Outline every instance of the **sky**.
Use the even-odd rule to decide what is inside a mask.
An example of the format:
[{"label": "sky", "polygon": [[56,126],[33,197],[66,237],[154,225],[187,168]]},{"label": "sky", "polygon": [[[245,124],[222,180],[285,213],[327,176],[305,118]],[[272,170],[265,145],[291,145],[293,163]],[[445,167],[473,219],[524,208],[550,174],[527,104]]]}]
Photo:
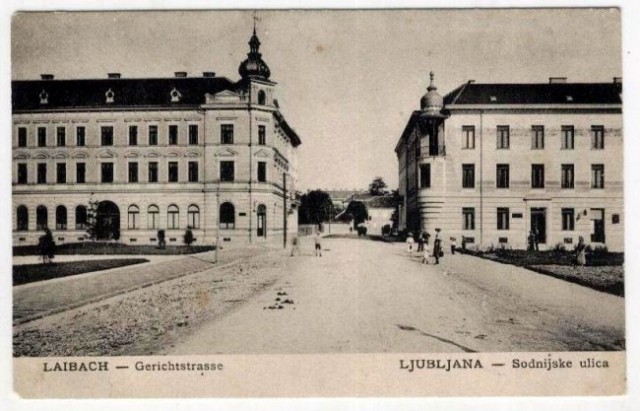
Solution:
[{"label": "sky", "polygon": [[[271,79],[278,83],[276,94],[285,118],[300,136],[298,182],[299,189],[365,189],[375,176],[382,176],[391,189],[398,186],[398,166],[394,148],[412,111],[419,108],[419,100],[426,90],[430,70],[435,72],[435,83],[442,96],[472,78],[478,82],[548,82],[548,77],[561,76],[575,82],[607,82],[622,74],[621,28],[619,11],[615,9],[512,9],[468,10],[259,11],[258,34],[264,59],[271,69]],[[119,72],[124,77],[171,77],[175,71],[187,71],[191,76],[211,71],[235,81],[239,79],[238,66],[246,56],[253,25],[252,13],[248,11],[157,11],[127,12],[17,13],[12,20],[11,36],[12,80],[38,79],[41,73],[52,73],[59,79],[84,78],[105,78],[107,72]]]}]

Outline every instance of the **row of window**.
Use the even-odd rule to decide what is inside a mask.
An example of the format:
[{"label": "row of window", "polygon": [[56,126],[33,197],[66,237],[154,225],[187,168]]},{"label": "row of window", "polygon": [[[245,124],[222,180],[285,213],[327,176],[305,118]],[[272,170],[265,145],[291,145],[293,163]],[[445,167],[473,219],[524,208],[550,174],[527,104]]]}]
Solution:
[{"label": "row of window", "polygon": [[[235,180],[235,161],[220,161],[220,180],[226,182],[231,182]],[[100,167],[101,174],[99,180],[103,183],[112,183],[114,180],[114,163],[110,162],[101,162]],[[167,168],[167,182],[179,182],[179,163],[176,161],[169,161]],[[139,162],[128,162],[128,182],[133,183],[140,182],[139,169]],[[196,161],[188,161],[188,182],[199,182],[199,163]],[[56,163],[56,183],[62,184],[67,183],[67,163]],[[28,175],[28,167],[27,163],[18,163],[17,175],[18,179],[18,184],[27,184],[29,180]],[[158,183],[158,162],[148,162],[148,166],[147,181],[151,183]],[[37,184],[45,184],[48,182],[47,175],[47,163],[37,163]],[[76,163],[76,178],[75,183],[86,183],[86,163]],[[260,161],[257,168],[257,182],[267,182],[267,163]]]},{"label": "row of window", "polygon": [[[510,164],[496,164],[496,188],[510,188]],[[545,164],[531,164],[531,188],[545,188]],[[561,188],[566,189],[573,189],[575,181],[574,164],[561,164]],[[596,189],[603,189],[605,186],[604,169],[604,164],[591,164],[591,188]],[[475,188],[476,181],[475,174],[475,164],[462,164],[462,188]],[[431,173],[430,164],[420,164],[420,188],[431,188]]]},{"label": "row of window", "polygon": [[[561,134],[560,149],[571,150],[575,148],[575,130],[573,125],[565,125],[561,127]],[[496,149],[510,149],[510,126],[506,125],[499,125],[496,129]],[[541,125],[534,125],[531,129],[531,149],[545,149],[545,128]],[[475,131],[475,126],[471,125],[462,126],[462,149],[474,149],[476,144]],[[604,126],[599,125],[591,126],[591,149],[604,149]]]},{"label": "row of window", "polygon": [[[497,207],[496,212],[497,223],[496,228],[498,230],[510,230],[510,220],[511,218],[510,209],[506,207]],[[575,227],[575,208],[562,208],[561,213],[562,231],[574,231]],[[462,207],[463,229],[465,230],[475,230],[475,207]]]},{"label": "row of window", "polygon": [[[219,224],[221,229],[235,229],[235,207],[228,201],[220,205]],[[137,205],[129,205],[127,213],[127,228],[132,229],[141,229],[140,209]],[[83,205],[78,205],[75,210],[75,230],[85,230],[88,226],[88,208]],[[160,229],[160,210],[158,206],[151,204],[147,210],[147,229]],[[196,204],[190,204],[187,209],[187,224],[189,228],[200,229],[200,209]],[[55,230],[68,230],[67,211],[66,206],[58,205],[55,210]],[[21,204],[17,209],[17,231],[29,231],[29,209]],[[166,229],[179,229],[180,212],[177,205],[168,205]],[[36,230],[43,230],[49,226],[48,211],[45,206],[41,205],[36,208]]]},{"label": "row of window", "polygon": [[[100,126],[100,142],[102,146],[114,146],[114,126]],[[234,125],[230,124],[222,124],[220,127],[220,144],[234,144]],[[179,130],[178,125],[169,125],[167,133],[167,145],[178,145],[179,139]],[[139,126],[135,125],[128,126],[128,142],[129,146],[135,146],[139,145]],[[199,145],[199,126],[194,124],[188,126],[188,145]],[[154,146],[158,145],[158,125],[149,125],[147,132],[147,141],[149,146]],[[56,146],[63,147],[67,145],[67,129],[63,125],[56,128]],[[86,146],[86,126],[76,126],[76,146]],[[37,127],[37,147],[47,147],[47,127]],[[26,127],[18,127],[18,147],[27,147],[28,143],[28,135]],[[258,145],[266,145],[266,127],[261,124],[258,128]]]}]

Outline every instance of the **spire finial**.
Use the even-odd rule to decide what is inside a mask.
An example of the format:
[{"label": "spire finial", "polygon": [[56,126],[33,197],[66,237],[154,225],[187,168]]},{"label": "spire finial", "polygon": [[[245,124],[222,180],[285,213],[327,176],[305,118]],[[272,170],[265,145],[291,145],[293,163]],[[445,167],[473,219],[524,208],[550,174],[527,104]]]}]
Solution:
[{"label": "spire finial", "polygon": [[429,74],[430,78],[430,83],[427,89],[429,91],[433,90],[437,90],[437,88],[434,84],[434,72],[432,71],[431,70]]},{"label": "spire finial", "polygon": [[258,21],[259,23],[260,19],[257,14],[257,12],[255,9],[252,13],[253,25],[253,33],[254,37],[256,35],[256,31],[257,23]]}]

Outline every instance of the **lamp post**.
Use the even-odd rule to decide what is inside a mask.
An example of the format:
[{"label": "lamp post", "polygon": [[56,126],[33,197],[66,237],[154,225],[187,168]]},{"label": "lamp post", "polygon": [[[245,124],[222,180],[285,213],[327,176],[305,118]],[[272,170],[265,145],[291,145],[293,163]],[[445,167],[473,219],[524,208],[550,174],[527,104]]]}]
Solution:
[{"label": "lamp post", "polygon": [[220,206],[219,202],[220,192],[220,181],[219,179],[217,184],[216,191],[216,212],[218,216],[218,223],[216,229],[216,243],[214,257],[214,263],[218,263],[218,257],[219,241],[220,235],[219,237],[220,227]]}]

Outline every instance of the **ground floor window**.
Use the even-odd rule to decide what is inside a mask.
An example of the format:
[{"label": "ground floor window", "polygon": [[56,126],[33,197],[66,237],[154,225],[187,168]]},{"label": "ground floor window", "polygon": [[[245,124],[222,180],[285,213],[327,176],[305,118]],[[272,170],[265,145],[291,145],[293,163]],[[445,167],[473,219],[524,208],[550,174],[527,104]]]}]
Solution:
[{"label": "ground floor window", "polygon": [[56,230],[66,230],[67,228],[67,210],[65,206],[60,205],[56,209]]},{"label": "ground floor window", "polygon": [[500,230],[509,230],[509,208],[505,208],[501,207],[497,209],[497,229]]},{"label": "ground floor window", "polygon": [[148,229],[155,229],[159,228],[158,224],[159,220],[159,210],[158,206],[154,205],[150,205],[148,208],[148,213],[147,217],[148,223]]},{"label": "ground floor window", "polygon": [[135,205],[131,205],[128,209],[128,228],[131,229],[138,229],[139,227],[139,207]]},{"label": "ground floor window", "polygon": [[17,208],[17,231],[27,231],[28,229],[28,210],[26,206],[22,205]]},{"label": "ground floor window", "polygon": [[87,208],[82,205],[76,206],[75,219],[76,230],[83,230],[87,228]]},{"label": "ground floor window", "polygon": [[562,214],[562,230],[565,231],[572,231],[574,230],[575,218],[575,213],[573,208],[562,208],[561,212]]},{"label": "ground floor window", "polygon": [[220,207],[220,214],[219,218],[220,222],[220,229],[235,229],[235,210],[234,205],[228,202],[224,202]]},{"label": "ground floor window", "polygon": [[167,228],[170,229],[178,229],[179,227],[179,210],[177,206],[175,205],[170,205],[167,210]]},{"label": "ground floor window", "polygon": [[39,230],[43,230],[48,227],[48,216],[47,207],[41,205],[37,207],[36,212],[36,229]]},{"label": "ground floor window", "polygon": [[471,207],[466,207],[462,209],[463,221],[463,229],[466,230],[475,230],[475,208]]},{"label": "ground floor window", "polygon": [[191,228],[195,229],[199,229],[200,227],[200,214],[199,207],[193,204],[188,207],[188,226]]}]

